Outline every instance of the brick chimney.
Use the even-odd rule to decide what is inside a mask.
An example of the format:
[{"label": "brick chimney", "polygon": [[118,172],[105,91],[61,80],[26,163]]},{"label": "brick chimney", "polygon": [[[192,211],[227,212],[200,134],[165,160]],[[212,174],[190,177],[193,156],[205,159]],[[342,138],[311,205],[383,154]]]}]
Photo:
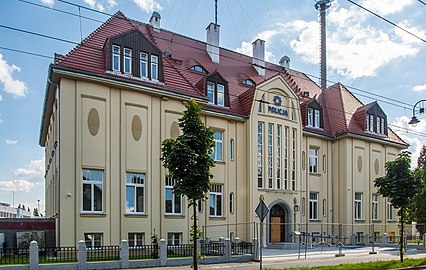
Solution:
[{"label": "brick chimney", "polygon": [[265,75],[265,41],[260,39],[257,39],[252,43],[253,47],[253,54],[252,63],[258,74],[258,75],[263,76]]},{"label": "brick chimney", "polygon": [[213,63],[219,63],[219,31],[220,25],[214,24],[215,23],[210,23],[208,27],[206,28],[207,40],[207,51]]}]

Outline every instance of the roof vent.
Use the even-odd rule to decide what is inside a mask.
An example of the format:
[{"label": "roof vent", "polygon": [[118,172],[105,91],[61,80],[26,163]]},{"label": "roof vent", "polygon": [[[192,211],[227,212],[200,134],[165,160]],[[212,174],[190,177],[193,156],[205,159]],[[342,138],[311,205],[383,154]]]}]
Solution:
[{"label": "roof vent", "polygon": [[265,41],[260,39],[257,39],[252,43],[253,47],[253,54],[252,63],[258,74],[258,75],[263,76],[265,75]]},{"label": "roof vent", "polygon": [[289,69],[290,67],[290,58],[286,55],[282,57],[279,62],[280,66],[285,67],[283,68]]},{"label": "roof vent", "polygon": [[166,50],[164,53],[165,56],[169,58],[171,58],[172,54],[170,51],[171,50]]},{"label": "roof vent", "polygon": [[303,96],[309,97],[310,94],[309,91],[303,91],[302,95],[303,93]]},{"label": "roof vent", "polygon": [[149,22],[153,27],[155,31],[159,32],[160,30],[160,25],[161,17],[159,13],[158,12],[154,11],[149,21]]},{"label": "roof vent", "polygon": [[215,23],[210,23],[208,27],[206,28],[207,40],[207,51],[213,63],[219,63],[219,31],[220,25],[214,24]]}]

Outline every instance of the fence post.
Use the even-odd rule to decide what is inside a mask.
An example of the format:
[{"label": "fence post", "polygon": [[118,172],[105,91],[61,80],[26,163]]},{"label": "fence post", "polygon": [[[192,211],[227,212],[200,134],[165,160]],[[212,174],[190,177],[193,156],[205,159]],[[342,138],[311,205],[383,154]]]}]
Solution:
[{"label": "fence post", "polygon": [[124,239],[122,240],[121,241],[120,258],[121,260],[121,268],[125,268],[123,269],[129,268],[129,245],[127,240]]},{"label": "fence post", "polygon": [[87,268],[87,254],[85,242],[84,240],[80,240],[78,244],[78,269],[81,270],[86,270]]},{"label": "fence post", "polygon": [[387,233],[383,233],[382,239],[383,245],[384,246],[386,246],[388,243]]},{"label": "fence post", "polygon": [[258,261],[259,261],[259,243],[257,238],[253,238],[252,240],[253,254],[253,260]]},{"label": "fence post", "polygon": [[358,235],[357,234],[353,234],[352,237],[352,245],[355,246],[357,245],[358,239],[357,241]]},{"label": "fence post", "polygon": [[159,244],[159,250],[160,266],[166,266],[167,264],[167,247],[166,240],[164,239],[160,239]]},{"label": "fence post", "polygon": [[225,256],[225,260],[228,262],[230,260],[232,251],[231,243],[229,238],[225,238],[224,240]]},{"label": "fence post", "polygon": [[370,234],[366,233],[364,237],[365,247],[371,246],[370,245]]},{"label": "fence post", "polygon": [[38,270],[39,268],[39,254],[37,242],[33,240],[33,241],[30,242],[30,270]]}]

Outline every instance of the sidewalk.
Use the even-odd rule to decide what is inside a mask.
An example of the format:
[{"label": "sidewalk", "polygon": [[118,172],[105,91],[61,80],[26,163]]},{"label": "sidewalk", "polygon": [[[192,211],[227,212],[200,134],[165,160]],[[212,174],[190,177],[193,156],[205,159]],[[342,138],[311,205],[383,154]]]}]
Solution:
[{"label": "sidewalk", "polygon": [[[376,247],[375,250],[378,254],[369,254],[371,247],[344,248],[342,251],[346,256],[338,257],[334,255],[338,253],[338,249],[334,247],[330,248],[327,247],[322,250],[320,248],[310,249],[307,250],[305,260],[305,249],[301,250],[300,259],[298,259],[298,250],[290,250],[264,249],[263,254],[263,268],[268,267],[272,268],[309,267],[332,265],[336,265],[348,263],[357,263],[373,261],[399,260],[399,255],[398,248],[394,247]],[[246,270],[259,269],[261,263],[257,262],[249,262],[247,263],[237,263],[215,264],[206,265],[202,264],[199,265],[199,270],[214,270],[219,269],[224,270],[229,269]],[[426,258],[426,250],[407,249],[407,255],[403,258]],[[188,264],[188,266],[153,268],[142,268],[145,269],[154,269],[183,270],[190,270],[192,269]]]}]

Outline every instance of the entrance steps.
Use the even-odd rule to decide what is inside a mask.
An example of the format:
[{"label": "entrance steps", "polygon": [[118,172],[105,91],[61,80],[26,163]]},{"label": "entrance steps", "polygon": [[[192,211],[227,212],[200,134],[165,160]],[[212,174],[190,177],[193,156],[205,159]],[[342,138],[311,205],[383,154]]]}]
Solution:
[{"label": "entrance steps", "polygon": [[273,242],[275,243],[271,243],[265,248],[270,249],[276,249],[289,250],[298,249],[299,246],[298,243],[286,242]]}]

